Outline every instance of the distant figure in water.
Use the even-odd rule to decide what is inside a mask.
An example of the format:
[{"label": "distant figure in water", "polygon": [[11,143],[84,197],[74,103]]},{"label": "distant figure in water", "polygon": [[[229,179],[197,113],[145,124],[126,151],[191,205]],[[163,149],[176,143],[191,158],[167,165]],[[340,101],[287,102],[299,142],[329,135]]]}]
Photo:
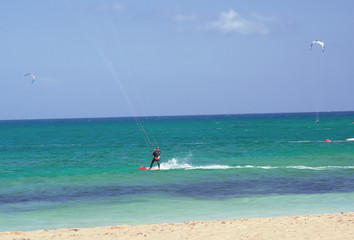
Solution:
[{"label": "distant figure in water", "polygon": [[155,161],[157,162],[159,170],[160,168],[160,161],[159,163],[161,152],[159,151],[159,147],[157,145],[153,153],[152,154],[154,158],[153,158],[149,169],[150,171]]},{"label": "distant figure in water", "polygon": [[316,123],[319,123],[319,120],[316,120]]}]

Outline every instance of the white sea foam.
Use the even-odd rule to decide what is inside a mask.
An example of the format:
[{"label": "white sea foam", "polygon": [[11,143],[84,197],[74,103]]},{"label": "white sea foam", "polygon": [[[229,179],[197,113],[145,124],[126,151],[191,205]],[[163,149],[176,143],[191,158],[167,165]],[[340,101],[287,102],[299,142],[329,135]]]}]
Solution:
[{"label": "white sea foam", "polygon": [[[234,166],[224,165],[219,165],[215,164],[209,165],[200,166],[202,165],[195,166],[191,164],[187,163],[188,162],[188,158],[192,156],[188,155],[185,159],[179,159],[173,158],[169,160],[166,162],[161,163],[161,170],[183,169],[186,170],[195,170],[199,169],[204,170],[213,170],[236,169],[262,169],[266,170],[277,169],[286,169],[309,170],[325,170],[348,169],[354,169],[354,166],[305,166],[301,165],[297,166],[262,166],[246,165],[242,166],[238,165]],[[152,168],[157,170],[157,167]]]},{"label": "white sea foam", "polygon": [[193,142],[195,143],[191,142],[193,143],[184,143],[187,145],[202,145],[206,143],[202,142]]},{"label": "white sea foam", "polygon": [[304,166],[287,166],[286,168],[298,169],[303,170],[322,170],[339,169],[354,169],[354,166],[320,166],[316,167]]},{"label": "white sea foam", "polygon": [[187,169],[187,170],[202,169],[224,169],[235,168],[235,167],[224,165],[209,165],[205,166],[192,166],[188,168]]},{"label": "white sea foam", "polygon": [[168,162],[165,162],[161,163],[161,168],[162,170],[177,169],[184,169],[192,167],[192,166],[186,163],[183,163],[183,161],[179,161],[175,158],[170,159]]},{"label": "white sea foam", "polygon": [[[277,141],[275,142],[284,143],[323,143],[327,141],[325,140],[291,140],[289,141]],[[343,143],[348,142],[348,138],[347,140],[334,140],[328,139],[331,141],[329,142],[336,143]],[[354,139],[352,140],[350,141],[354,141]]]}]

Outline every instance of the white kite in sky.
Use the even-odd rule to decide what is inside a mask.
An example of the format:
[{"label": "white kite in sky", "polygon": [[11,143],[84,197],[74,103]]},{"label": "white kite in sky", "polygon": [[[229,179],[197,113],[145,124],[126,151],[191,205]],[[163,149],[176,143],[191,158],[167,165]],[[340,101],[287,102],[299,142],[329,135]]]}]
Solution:
[{"label": "white kite in sky", "polygon": [[25,76],[31,76],[32,80],[32,85],[35,80],[35,77],[32,73],[28,73],[23,76],[27,77]]},{"label": "white kite in sky", "polygon": [[311,50],[314,43],[315,44],[319,44],[322,48],[322,52],[324,52],[325,48],[325,43],[322,41],[318,40],[314,40],[311,44],[309,50]]}]

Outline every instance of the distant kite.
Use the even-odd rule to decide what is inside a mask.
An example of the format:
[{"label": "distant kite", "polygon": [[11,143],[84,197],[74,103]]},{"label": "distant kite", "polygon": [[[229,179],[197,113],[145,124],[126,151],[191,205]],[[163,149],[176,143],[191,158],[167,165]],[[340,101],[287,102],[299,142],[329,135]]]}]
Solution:
[{"label": "distant kite", "polygon": [[314,40],[311,44],[309,50],[311,50],[314,43],[315,44],[319,44],[322,48],[322,52],[324,52],[325,48],[325,43],[322,41],[318,40]]},{"label": "distant kite", "polygon": [[32,80],[31,84],[32,83],[33,84],[35,80],[35,76],[31,73],[28,73],[23,76],[27,77],[25,76],[31,76]]}]

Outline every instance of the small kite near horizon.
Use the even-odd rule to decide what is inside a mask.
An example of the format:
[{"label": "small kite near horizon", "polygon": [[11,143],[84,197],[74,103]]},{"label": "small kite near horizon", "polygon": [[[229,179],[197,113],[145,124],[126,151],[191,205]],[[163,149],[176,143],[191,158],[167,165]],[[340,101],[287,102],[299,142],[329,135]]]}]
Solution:
[{"label": "small kite near horizon", "polygon": [[32,80],[31,84],[32,83],[33,84],[35,80],[35,76],[31,73],[28,73],[23,76],[27,77],[25,76],[31,76]]},{"label": "small kite near horizon", "polygon": [[324,52],[325,48],[325,43],[322,41],[318,40],[314,40],[311,44],[309,50],[311,50],[314,43],[315,44],[319,44],[322,48],[322,52]]}]

